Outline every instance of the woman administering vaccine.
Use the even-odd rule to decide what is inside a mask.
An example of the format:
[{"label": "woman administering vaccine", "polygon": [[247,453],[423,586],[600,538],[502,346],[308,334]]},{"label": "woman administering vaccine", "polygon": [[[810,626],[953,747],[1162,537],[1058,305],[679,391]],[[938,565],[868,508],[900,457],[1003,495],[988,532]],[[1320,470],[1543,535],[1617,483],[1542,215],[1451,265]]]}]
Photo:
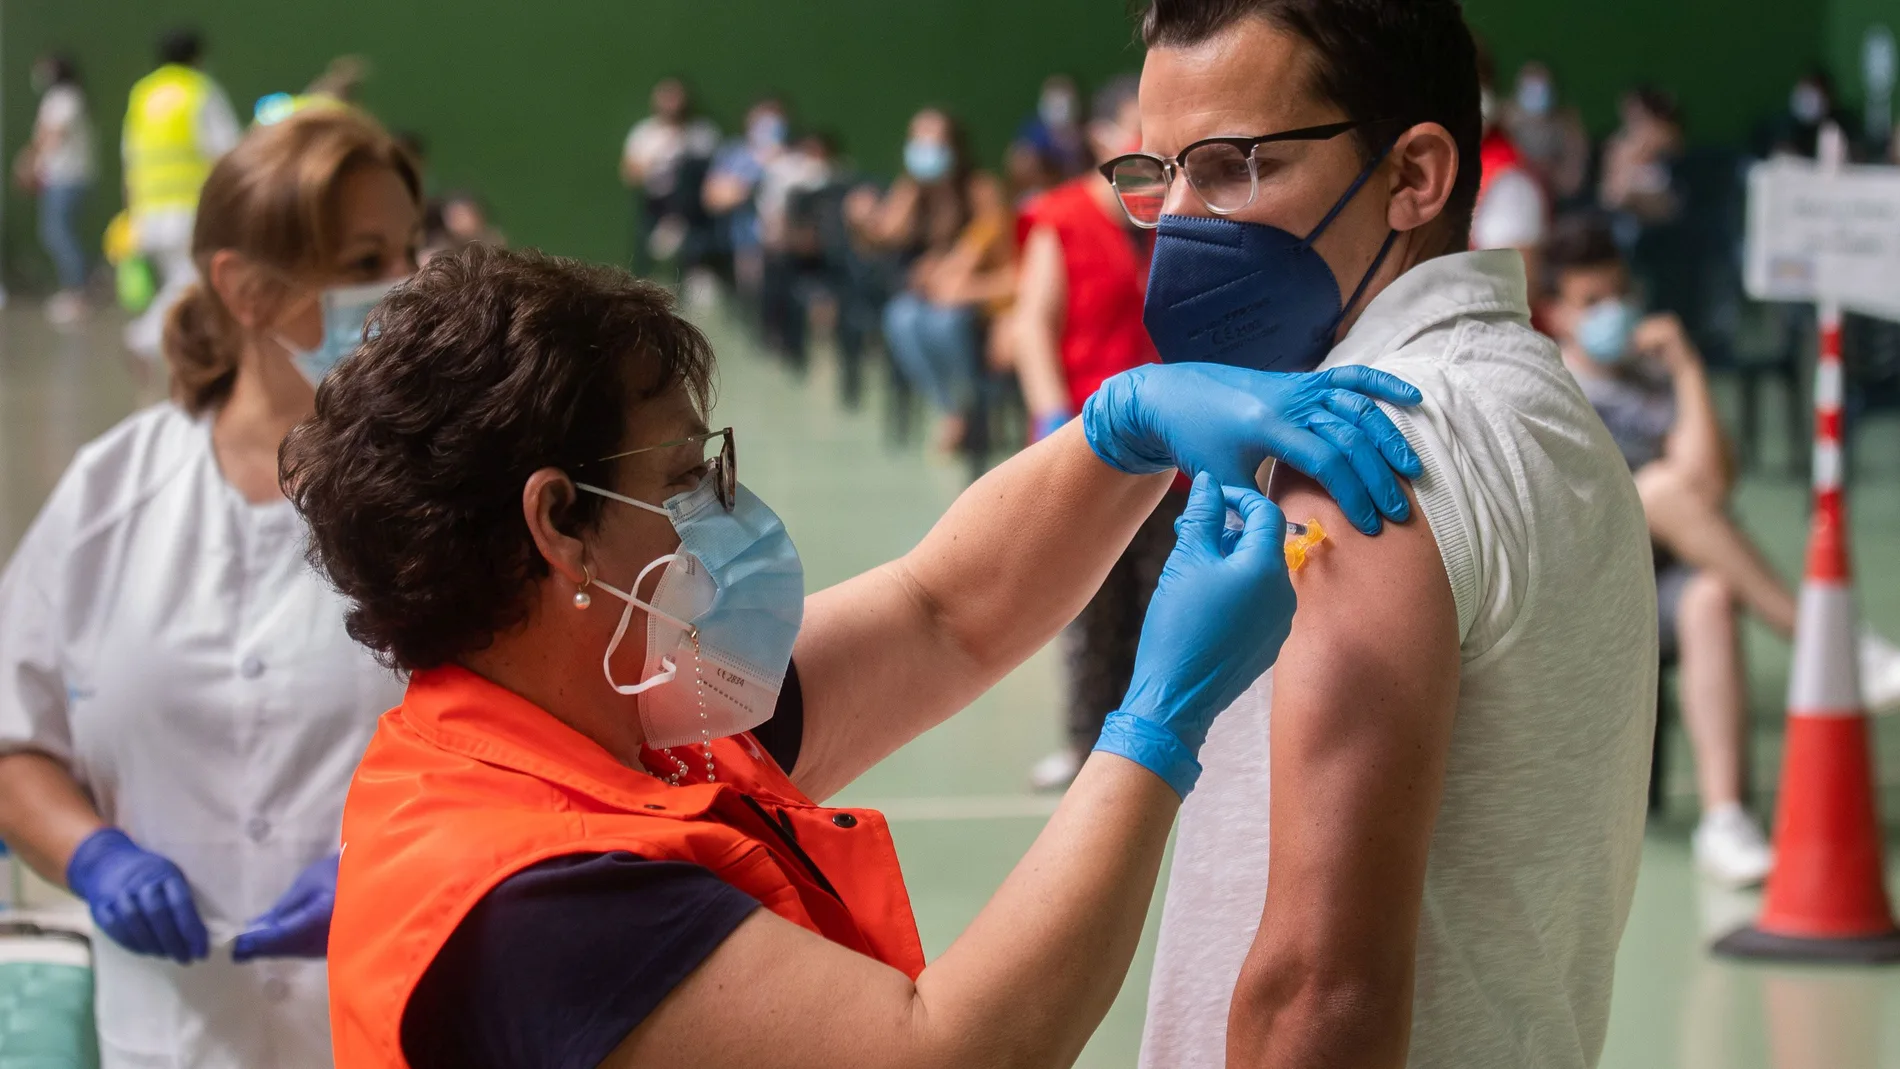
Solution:
[{"label": "woman administering vaccine", "polygon": [[255,130],[216,166],[203,189],[192,246],[202,283],[172,311],[165,337],[173,399],[134,415],[80,451],[0,578],[0,835],[41,874],[83,897],[95,922],[96,1012],[104,1066],[309,1067],[330,1065],[324,963],[345,788],[379,714],[401,696],[401,682],[345,634],[343,603],[304,561],[305,529],[277,486],[277,450],[287,430],[312,411],[315,382],[360,338],[367,309],[412,267],[419,220],[417,173],[403,151],[369,120],[331,109]]},{"label": "woman administering vaccine", "polygon": [[[1251,486],[1269,454],[1317,473],[1368,531],[1407,512],[1397,475],[1418,463],[1369,396],[1415,404],[1412,389],[1376,371],[1252,377],[1218,390],[1197,366],[1150,367],[1110,382],[1074,423],[977,481],[904,558],[808,598],[796,548],[775,514],[741,482],[742,435],[704,422],[714,356],[661,291],[614,270],[478,247],[436,260],[378,306],[365,345],[319,390],[316,414],[285,442],[284,486],[311,528],[315,558],[350,601],[350,633],[413,675],[402,704],[383,720],[351,787],[330,963],[337,1060],[352,1067],[1057,1065],[1071,1062],[1110,1005],[1133,953],[1174,813],[1198,774],[1197,752],[1213,717],[1275,658],[1293,611],[1279,511]],[[957,944],[926,968],[891,837],[879,813],[817,804],[908,741],[968,704],[1073,618],[1181,467],[1198,474],[1176,548],[1149,613],[1130,694],[1032,851]]]}]

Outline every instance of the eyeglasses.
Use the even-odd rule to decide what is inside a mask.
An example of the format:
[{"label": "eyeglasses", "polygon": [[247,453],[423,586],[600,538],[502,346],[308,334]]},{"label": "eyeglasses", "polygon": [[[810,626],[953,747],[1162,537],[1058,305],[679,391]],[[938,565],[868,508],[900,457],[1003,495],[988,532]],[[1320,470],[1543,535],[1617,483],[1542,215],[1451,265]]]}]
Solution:
[{"label": "eyeglasses", "polygon": [[722,506],[730,513],[735,507],[737,486],[735,445],[733,427],[723,429],[602,457],[578,466],[584,467],[645,453],[668,449],[681,450],[695,447],[699,450],[700,462],[706,469],[705,479],[712,480],[716,495]]},{"label": "eyeglasses", "polygon": [[1098,170],[1111,183],[1129,220],[1139,228],[1157,228],[1174,178],[1182,172],[1207,209],[1218,215],[1229,215],[1245,209],[1257,198],[1259,183],[1255,151],[1260,145],[1282,142],[1321,142],[1362,127],[1382,123],[1387,120],[1354,120],[1253,137],[1214,137],[1191,144],[1172,160],[1146,153],[1128,153],[1105,162]]}]

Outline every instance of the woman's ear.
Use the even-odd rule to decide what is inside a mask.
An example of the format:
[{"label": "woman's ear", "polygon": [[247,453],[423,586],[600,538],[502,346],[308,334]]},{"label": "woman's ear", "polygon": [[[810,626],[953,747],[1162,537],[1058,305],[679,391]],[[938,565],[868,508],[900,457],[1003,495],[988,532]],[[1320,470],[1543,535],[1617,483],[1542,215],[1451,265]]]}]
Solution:
[{"label": "woman's ear", "polygon": [[254,332],[260,329],[264,319],[256,268],[235,250],[221,249],[213,253],[209,263],[208,283],[222,305],[245,330]]},{"label": "woman's ear", "polygon": [[1391,198],[1388,210],[1388,226],[1403,233],[1422,227],[1441,217],[1462,165],[1477,166],[1478,160],[1461,161],[1456,141],[1445,127],[1436,123],[1421,123],[1407,130],[1395,143],[1392,154],[1395,165],[1391,182]]},{"label": "woman's ear", "polygon": [[560,469],[549,467],[537,470],[530,475],[523,487],[522,504],[524,517],[537,549],[551,570],[578,586],[589,579],[585,544],[576,536],[562,529],[562,518],[574,505],[578,492],[566,474]]}]

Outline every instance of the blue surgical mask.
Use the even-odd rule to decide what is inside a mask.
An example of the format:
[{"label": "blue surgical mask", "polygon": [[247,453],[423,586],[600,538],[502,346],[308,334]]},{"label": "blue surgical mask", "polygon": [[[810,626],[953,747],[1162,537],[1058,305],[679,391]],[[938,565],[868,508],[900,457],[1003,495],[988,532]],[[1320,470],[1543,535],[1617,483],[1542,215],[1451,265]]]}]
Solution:
[{"label": "blue surgical mask", "polygon": [[948,145],[939,141],[912,139],[906,145],[904,151],[904,166],[909,175],[918,182],[933,183],[941,180],[949,174],[954,161],[952,151]]},{"label": "blue surgical mask", "polygon": [[1554,104],[1554,91],[1550,81],[1532,78],[1519,81],[1516,92],[1516,101],[1519,108],[1528,115],[1541,116],[1548,115]]},{"label": "blue surgical mask", "polygon": [[[779,517],[743,485],[738,486],[733,509],[729,513],[719,501],[712,478],[658,507],[593,485],[575,483],[580,490],[669,517],[680,539],[679,550],[650,562],[624,591],[597,578],[591,583],[626,604],[619,623],[601,661],[608,685],[623,695],[641,695],[639,711],[647,745],[656,749],[708,742],[755,728],[773,715],[802,619],[804,584],[801,560]],[[647,612],[647,655],[640,683],[616,683],[610,663],[628,628],[635,607]],[[664,568],[650,602],[636,594],[649,574]]]},{"label": "blue surgical mask", "polygon": [[398,279],[323,290],[319,298],[323,333],[315,349],[302,349],[279,335],[277,340],[289,353],[295,366],[314,387],[339,363],[363,343],[368,316],[377,303],[404,280]]},{"label": "blue surgical mask", "polygon": [[1579,320],[1575,336],[1579,347],[1596,362],[1608,366],[1618,365],[1626,360],[1630,354],[1632,338],[1640,316],[1630,303],[1620,298],[1609,298],[1592,305]]},{"label": "blue surgical mask", "polygon": [[788,132],[788,124],[783,116],[775,114],[766,114],[754,119],[748,127],[747,132],[748,142],[757,149],[774,149],[784,146]]},{"label": "blue surgical mask", "polygon": [[1312,245],[1366,183],[1378,164],[1377,159],[1364,170],[1313,231],[1303,239],[1277,227],[1222,218],[1162,215],[1152,257],[1144,314],[1146,328],[1165,363],[1210,362],[1270,371],[1308,371],[1323,362],[1347,308],[1357,303],[1394,244],[1398,232],[1392,230],[1349,301],[1342,305],[1336,276]]}]

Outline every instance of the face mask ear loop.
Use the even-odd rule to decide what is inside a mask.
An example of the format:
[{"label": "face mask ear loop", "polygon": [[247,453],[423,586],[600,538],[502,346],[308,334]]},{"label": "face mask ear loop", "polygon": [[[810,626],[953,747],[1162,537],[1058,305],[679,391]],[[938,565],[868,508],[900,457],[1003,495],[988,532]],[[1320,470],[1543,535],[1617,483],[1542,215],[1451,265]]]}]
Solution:
[{"label": "face mask ear loop", "polygon": [[1399,230],[1390,230],[1380,250],[1365,273],[1350,299],[1344,304],[1326,331],[1326,337],[1330,338],[1336,333],[1339,326],[1351,309],[1356,306],[1391,250],[1399,235]]},{"label": "face mask ear loop", "polygon": [[[636,606],[695,636],[697,632],[694,626],[658,609],[629,592],[624,592],[596,579],[594,585],[621,599],[625,604],[622,615],[603,657],[603,670],[611,687],[620,694],[631,696],[673,680],[677,674],[677,666],[671,658],[662,657],[663,670],[637,684],[623,685],[614,682],[610,660],[623,639],[630,624],[632,611]],[[684,559],[678,554],[669,554],[655,559],[642,569],[632,587],[636,591],[653,570],[676,560]]]},{"label": "face mask ear loop", "polygon": [[1301,243],[1302,247],[1310,247],[1345,208],[1370,179],[1378,167],[1396,144],[1396,136],[1366,166],[1343,195],[1320,222]]}]

